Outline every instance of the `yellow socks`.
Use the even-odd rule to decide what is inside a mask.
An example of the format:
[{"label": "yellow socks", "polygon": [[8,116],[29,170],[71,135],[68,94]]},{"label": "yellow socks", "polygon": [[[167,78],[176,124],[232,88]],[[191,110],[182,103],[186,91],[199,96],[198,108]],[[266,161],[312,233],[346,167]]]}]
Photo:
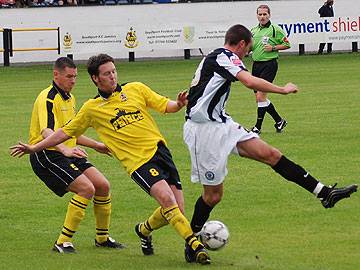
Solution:
[{"label": "yellow socks", "polygon": [[111,198],[110,194],[107,196],[94,196],[93,203],[94,201],[94,211],[96,222],[96,241],[99,243],[105,242],[108,239],[109,235],[110,218],[111,214]]},{"label": "yellow socks", "polygon": [[168,222],[166,218],[162,215],[161,207],[158,207],[148,219],[143,223],[141,223],[140,230],[141,233],[145,236],[149,236],[152,231],[160,228],[168,224]]},{"label": "yellow socks", "polygon": [[68,205],[68,208],[63,227],[62,231],[57,241],[57,244],[61,244],[65,242],[71,242],[71,239],[77,230],[81,221],[82,221],[85,215],[85,211],[87,206],[89,202],[89,200],[76,194],[75,194],[70,201]]},{"label": "yellow socks", "polygon": [[193,250],[196,250],[199,246],[203,248],[203,246],[194,235],[189,222],[186,218],[181,212],[177,205],[174,205],[174,206],[163,209],[161,209],[162,214],[166,219],[175,229],[178,233],[188,244]]}]

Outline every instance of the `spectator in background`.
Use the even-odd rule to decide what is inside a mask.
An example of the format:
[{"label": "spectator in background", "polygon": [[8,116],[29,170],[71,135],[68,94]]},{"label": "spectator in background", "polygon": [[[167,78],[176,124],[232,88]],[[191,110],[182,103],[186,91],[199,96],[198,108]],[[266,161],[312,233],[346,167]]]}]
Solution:
[{"label": "spectator in background", "polygon": [[53,1],[52,5],[55,6],[63,6],[64,4],[65,3],[61,0],[51,0]]},{"label": "spectator in background", "polygon": [[77,0],[66,0],[65,2],[66,4],[64,5],[71,6],[77,6]]},{"label": "spectator in background", "polygon": [[44,6],[46,5],[44,0],[29,0],[28,4],[30,8],[31,7],[39,7]]},{"label": "spectator in background", "polygon": [[25,0],[16,0],[15,3],[15,7],[19,8],[26,7],[27,7],[27,1]]},{"label": "spectator in background", "polygon": [[[327,0],[324,4],[318,11],[318,12],[320,15],[320,17],[334,17],[334,12],[333,8],[334,0]],[[319,47],[318,54],[322,54],[325,46],[325,43],[320,43]],[[331,53],[332,51],[332,43],[327,43],[327,53]]]},{"label": "spectator in background", "polygon": [[15,5],[15,0],[0,0],[0,7],[8,8],[10,7],[14,7]]}]

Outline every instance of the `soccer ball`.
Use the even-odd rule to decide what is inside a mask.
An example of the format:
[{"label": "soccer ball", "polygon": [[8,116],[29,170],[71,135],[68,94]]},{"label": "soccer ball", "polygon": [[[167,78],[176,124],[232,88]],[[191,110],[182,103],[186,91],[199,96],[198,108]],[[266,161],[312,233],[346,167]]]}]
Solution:
[{"label": "soccer ball", "polygon": [[200,233],[200,239],[201,241],[207,249],[212,250],[217,250],[225,246],[228,242],[229,236],[229,232],[226,226],[220,221],[213,220],[211,221],[207,221],[204,225]]}]

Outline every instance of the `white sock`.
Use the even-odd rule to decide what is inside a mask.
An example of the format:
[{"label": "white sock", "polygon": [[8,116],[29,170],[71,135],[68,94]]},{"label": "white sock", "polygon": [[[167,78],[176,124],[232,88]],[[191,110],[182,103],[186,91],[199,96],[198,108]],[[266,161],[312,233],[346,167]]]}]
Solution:
[{"label": "white sock", "polygon": [[323,184],[319,182],[313,191],[313,193],[315,196],[319,196],[318,195],[324,186]]}]

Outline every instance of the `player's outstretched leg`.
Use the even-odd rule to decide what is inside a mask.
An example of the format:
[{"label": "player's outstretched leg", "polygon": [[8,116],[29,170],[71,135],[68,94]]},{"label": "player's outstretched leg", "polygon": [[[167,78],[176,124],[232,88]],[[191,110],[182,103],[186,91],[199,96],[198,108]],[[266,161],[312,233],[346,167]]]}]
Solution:
[{"label": "player's outstretched leg", "polygon": [[348,198],[353,193],[357,191],[357,185],[355,184],[340,188],[335,188],[335,185],[330,187],[326,186],[317,180],[300,166],[283,156],[282,155],[280,159],[272,168],[283,177],[288,180],[298,184],[305,189],[312,193],[318,198],[319,198],[322,204],[326,208],[332,208],[339,201],[345,198]]},{"label": "player's outstretched leg", "polygon": [[357,191],[357,186],[358,185],[354,184],[341,188],[336,188],[334,187],[338,184],[334,184],[333,186],[329,187],[329,191],[327,196],[323,198],[321,198],[321,202],[324,207],[326,208],[330,208],[334,207],[337,202],[345,198],[349,198],[351,194]]}]

